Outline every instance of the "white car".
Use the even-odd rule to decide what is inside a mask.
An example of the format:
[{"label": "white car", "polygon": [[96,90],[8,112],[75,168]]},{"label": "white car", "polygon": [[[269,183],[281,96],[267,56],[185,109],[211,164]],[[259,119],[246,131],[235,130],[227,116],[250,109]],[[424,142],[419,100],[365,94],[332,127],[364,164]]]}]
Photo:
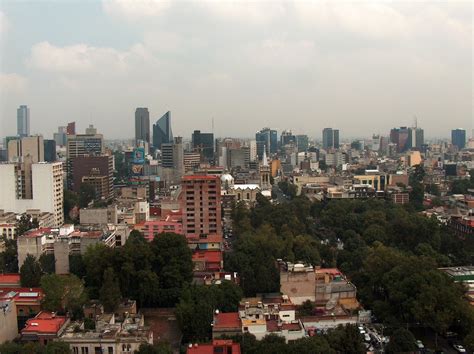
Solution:
[{"label": "white car", "polygon": [[465,348],[462,345],[454,344],[453,347],[458,353],[465,353],[467,352]]},{"label": "white car", "polygon": [[364,339],[366,342],[370,342],[371,340],[370,335],[367,333],[364,334]]},{"label": "white car", "polygon": [[416,341],[415,343],[418,349],[424,349],[424,346],[421,340],[416,340]]}]

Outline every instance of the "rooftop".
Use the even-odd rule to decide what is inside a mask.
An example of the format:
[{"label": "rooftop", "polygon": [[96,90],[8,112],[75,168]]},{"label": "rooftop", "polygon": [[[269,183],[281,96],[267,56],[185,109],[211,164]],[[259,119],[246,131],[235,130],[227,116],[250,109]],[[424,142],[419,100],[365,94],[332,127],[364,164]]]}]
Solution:
[{"label": "rooftop", "polygon": [[211,343],[205,344],[189,344],[189,347],[187,349],[187,354],[207,354],[224,353],[241,354],[240,345],[241,344],[235,343],[231,340],[215,340]]},{"label": "rooftop", "polygon": [[13,285],[19,284],[17,285],[20,286],[20,274],[12,273],[9,273],[5,274],[0,274],[0,286]]},{"label": "rooftop", "polygon": [[217,250],[214,250],[210,251],[201,251],[195,252],[192,256],[192,260],[195,261],[203,260],[207,262],[221,262],[222,260],[222,252]]},{"label": "rooftop", "polygon": [[64,316],[57,316],[53,313],[44,311],[42,311],[35,317],[27,321],[25,327],[21,332],[22,334],[35,333],[47,335],[48,334],[57,334],[68,319]]},{"label": "rooftop", "polygon": [[241,321],[239,317],[239,313],[237,312],[233,312],[229,313],[218,313],[218,314],[214,316],[214,329],[220,329],[237,328],[241,328]]}]

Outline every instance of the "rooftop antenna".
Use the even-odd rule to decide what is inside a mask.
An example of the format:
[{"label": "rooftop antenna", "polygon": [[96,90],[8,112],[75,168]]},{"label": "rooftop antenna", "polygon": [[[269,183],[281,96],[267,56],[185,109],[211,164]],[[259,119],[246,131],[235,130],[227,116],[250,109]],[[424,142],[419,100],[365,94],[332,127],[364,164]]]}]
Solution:
[{"label": "rooftop antenna", "polygon": [[212,132],[214,135],[214,117],[212,117]]},{"label": "rooftop antenna", "polygon": [[415,114],[414,117],[414,127],[417,128],[417,118]]}]

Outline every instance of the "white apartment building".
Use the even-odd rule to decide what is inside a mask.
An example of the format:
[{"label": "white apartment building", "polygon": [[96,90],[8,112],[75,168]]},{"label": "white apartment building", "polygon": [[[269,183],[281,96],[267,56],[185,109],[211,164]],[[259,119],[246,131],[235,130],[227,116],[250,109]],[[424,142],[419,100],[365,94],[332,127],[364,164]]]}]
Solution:
[{"label": "white apartment building", "polygon": [[37,209],[46,212],[52,213],[54,216],[55,228],[60,226],[64,223],[63,204],[64,200],[63,191],[63,166],[61,162],[49,163],[41,162],[39,163],[6,163],[0,164],[0,198],[0,208],[8,212],[23,213],[30,209]]}]

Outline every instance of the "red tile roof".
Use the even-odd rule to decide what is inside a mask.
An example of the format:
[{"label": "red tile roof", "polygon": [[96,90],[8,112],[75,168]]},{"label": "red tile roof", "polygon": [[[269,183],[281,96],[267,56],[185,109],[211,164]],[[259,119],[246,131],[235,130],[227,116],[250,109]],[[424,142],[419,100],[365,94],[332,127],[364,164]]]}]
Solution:
[{"label": "red tile roof", "polygon": [[222,253],[223,252],[214,250],[202,251],[203,250],[195,252],[192,256],[193,261],[203,260],[207,262],[217,263],[222,261]]},{"label": "red tile roof", "polygon": [[23,334],[34,333],[42,335],[57,335],[57,334],[65,323],[67,319],[65,316],[56,316],[49,312],[42,311],[34,318],[27,320],[25,327],[21,332]]},{"label": "red tile roof", "polygon": [[0,274],[0,286],[13,286],[18,285],[19,288],[20,284],[20,274],[12,273],[8,273],[6,274]]},{"label": "red tile roof", "polygon": [[230,313],[220,313],[214,316],[214,328],[216,329],[220,329],[241,328],[241,321],[239,317],[239,313],[237,312],[232,312]]},{"label": "red tile roof", "polygon": [[40,237],[51,232],[52,229],[50,228],[37,228],[39,229],[34,229],[27,232],[22,236],[20,237],[24,237],[33,238]]}]

